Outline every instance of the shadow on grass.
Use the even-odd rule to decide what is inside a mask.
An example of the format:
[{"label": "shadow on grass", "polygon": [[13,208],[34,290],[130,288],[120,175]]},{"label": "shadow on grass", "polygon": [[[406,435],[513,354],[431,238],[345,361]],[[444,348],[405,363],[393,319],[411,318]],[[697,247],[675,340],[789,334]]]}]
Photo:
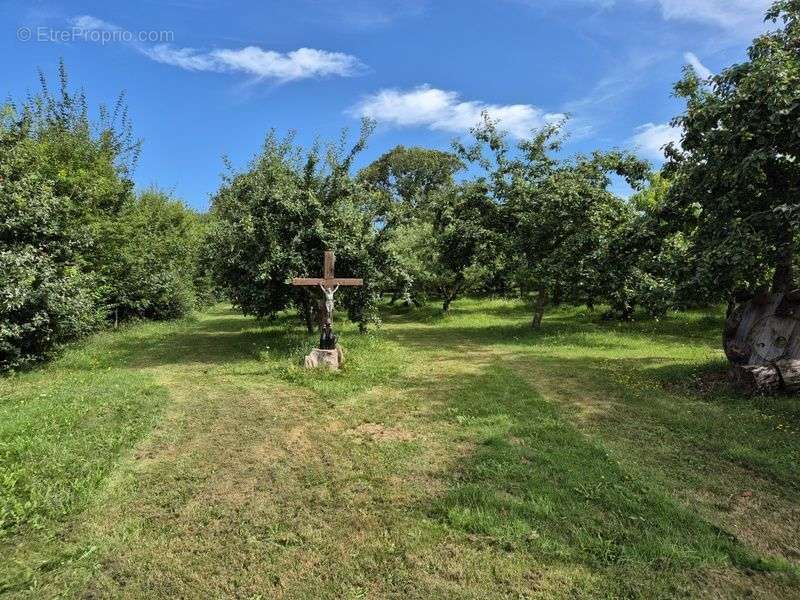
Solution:
[{"label": "shadow on grass", "polygon": [[[412,306],[380,304],[379,309],[381,317],[388,322],[397,322],[436,323],[479,315],[518,320],[528,324],[532,317],[532,308],[522,301],[499,299],[469,299],[453,305],[449,313],[443,313],[440,305],[428,302],[420,306]],[[618,325],[633,328],[642,327],[646,328],[655,324],[661,326],[689,321],[703,322],[707,325],[721,326],[723,322],[722,310],[712,308],[670,313],[664,317],[656,319],[638,310],[631,321],[604,318],[608,307],[595,307],[592,311],[585,306],[565,305],[548,308],[545,313],[545,321],[567,321],[610,326]]]},{"label": "shadow on grass", "polygon": [[259,320],[243,316],[232,309],[216,307],[200,320],[189,320],[176,324],[163,334],[155,334],[150,330],[132,331],[114,341],[107,358],[111,365],[138,368],[167,365],[194,364],[218,365],[251,360],[261,360],[266,353],[277,359],[284,359],[296,355],[301,347],[306,349],[315,336],[306,334],[305,329],[296,325],[298,319],[292,315],[282,315],[270,320]]},{"label": "shadow on grass", "polygon": [[392,323],[417,323],[434,324],[448,321],[455,318],[467,317],[478,314],[505,318],[525,319],[530,311],[524,304],[507,302],[499,306],[488,305],[471,302],[467,305],[453,306],[447,314],[443,312],[440,304],[426,303],[420,306],[407,306],[398,304],[394,305],[384,304],[379,305],[379,312],[382,320]]},{"label": "shadow on grass", "polygon": [[[660,343],[684,343],[690,335],[707,344],[710,330],[719,325],[715,318],[706,323],[695,322],[689,332],[684,320],[641,323],[596,323],[571,314],[551,314],[540,330],[533,330],[524,322],[473,323],[468,315],[451,315],[426,323],[426,309],[389,311],[384,307],[386,327],[377,334],[411,349],[457,349],[462,343],[527,345],[532,348],[580,346],[592,349],[612,351],[630,344],[624,337],[648,336],[654,338],[655,348]],[[295,315],[288,312],[269,320],[255,320],[227,307],[216,307],[199,320],[179,323],[162,334],[154,334],[152,330],[143,330],[140,334],[134,329],[117,338],[108,350],[104,361],[113,366],[125,366],[135,368],[187,364],[206,364],[211,365],[263,359],[266,352],[272,360],[296,359],[313,344],[316,334],[307,334]],[[352,323],[342,322],[339,332],[349,341],[360,338]],[[609,338],[608,333],[619,334]]]},{"label": "shadow on grass", "polygon": [[308,334],[295,315],[287,313],[268,320],[258,320],[240,315],[228,309],[215,308],[200,319],[174,324],[158,336],[153,329],[133,330],[113,340],[104,354],[103,365],[122,366],[135,369],[168,366],[209,369],[223,366],[226,377],[275,377],[281,381],[308,389],[333,402],[390,380],[398,374],[403,364],[397,345],[375,334],[359,335],[355,323],[341,322],[337,331],[345,346],[346,362],[341,370],[333,372],[324,369],[306,370],[301,367],[302,359],[318,340],[317,334]]},{"label": "shadow on grass", "polygon": [[[672,499],[659,486],[625,471],[603,448],[569,423],[554,404],[545,400],[517,371],[499,360],[473,375],[458,375],[436,405],[441,407],[435,418],[449,422],[459,437],[452,442],[472,441],[476,446],[448,479],[449,492],[420,510],[466,536],[477,536],[478,542],[503,550],[530,553],[546,562],[576,563],[628,573],[609,578],[610,593],[647,596],[657,591],[670,593],[688,569],[732,565],[742,569],[789,571],[795,569],[780,559],[759,557],[733,536]],[[435,383],[426,379],[408,382],[415,387],[428,390]]]},{"label": "shadow on grass", "polygon": [[[592,418],[615,436],[624,438],[636,456],[647,456],[653,439],[678,455],[685,447],[696,459],[698,446],[724,460],[755,463],[788,486],[797,486],[784,444],[794,452],[798,443],[776,434],[756,415],[758,403],[740,399],[709,414],[685,412],[684,397],[664,390],[663,383],[699,367],[672,357],[652,358],[610,356],[597,358],[551,356],[547,352],[568,345],[612,351],[625,346],[627,337],[653,343],[654,355],[660,344],[685,343],[688,337],[711,348],[722,323],[718,317],[673,318],[661,322],[592,324],[575,316],[552,314],[540,331],[533,331],[525,324],[470,323],[469,316],[446,317],[433,328],[401,317],[376,336],[360,336],[346,323],[347,346],[361,353],[352,371],[336,374],[292,371],[293,381],[338,400],[370,386],[390,384],[400,390],[415,390],[456,442],[473,442],[475,448],[447,478],[445,495],[418,508],[455,532],[503,550],[539,555],[545,561],[577,563],[622,571],[624,575],[608,579],[614,596],[643,595],[674,583],[688,568],[733,565],[744,568],[785,570],[783,562],[758,558],[735,538],[669,497],[659,485],[640,474],[632,474],[598,443],[571,424],[557,404],[537,391],[537,376],[556,386],[561,382],[577,383],[576,402],[588,391],[609,400]],[[242,317],[227,309],[216,309],[201,320],[178,325],[155,337],[152,330],[126,333],[112,344],[112,361],[129,367],[227,363],[259,360],[266,349],[270,360],[287,361],[313,341],[289,314],[268,323]],[[517,355],[487,356],[473,363],[475,374],[461,373],[445,379],[404,376],[396,364],[404,351],[425,350],[432,356],[457,352],[463,343],[478,346],[510,344],[526,346]],[[745,417],[743,429],[730,428],[727,416]],[[781,457],[779,463],[764,460],[771,455]],[[767,440],[762,446],[741,440]],[[713,398],[704,401],[713,410]]]},{"label": "shadow on grass", "polygon": [[[382,318],[392,332],[408,341],[415,342],[421,346],[428,345],[426,338],[436,344],[451,336],[481,343],[497,344],[526,342],[537,343],[544,340],[566,344],[573,342],[594,344],[598,347],[613,347],[619,345],[619,336],[646,336],[654,339],[655,343],[697,341],[707,345],[711,339],[715,345],[721,336],[724,320],[720,311],[694,311],[670,314],[662,319],[644,318],[632,321],[603,321],[599,310],[591,312],[583,307],[564,307],[553,309],[548,312],[540,329],[531,329],[525,304],[496,301],[488,304],[468,301],[466,306],[455,308],[446,315],[430,304],[418,308],[382,306],[381,311]],[[606,343],[586,339],[587,337],[610,334],[618,337]]]},{"label": "shadow on grass", "polygon": [[[671,343],[686,345],[688,321],[698,342],[712,348],[719,322],[717,318],[676,319],[646,324],[587,325],[573,320],[550,318],[538,332],[524,324],[474,325],[458,317],[435,327],[409,324],[390,327],[374,335],[360,336],[351,323],[343,324],[345,344],[351,359],[342,373],[309,373],[296,366],[316,338],[297,325],[296,315],[284,314],[269,322],[243,317],[230,309],[218,307],[200,320],[167,327],[157,336],[148,328],[123,333],[111,343],[101,363],[136,368],[166,365],[211,366],[249,362],[242,375],[276,375],[288,382],[306,387],[329,397],[344,397],[374,385],[397,384],[408,353],[422,350],[436,356],[462,352],[465,346],[479,350],[488,345],[514,344],[519,350],[504,355],[503,365],[527,377],[530,385],[563,383],[568,391],[562,402],[579,407],[595,397],[611,400],[592,407],[590,419],[601,425],[629,433],[632,440],[642,440],[639,434],[653,424],[652,439],[661,434],[669,436],[672,446],[692,445],[726,453],[735,462],[757,470],[779,484],[797,489],[797,478],[793,473],[798,443],[791,437],[793,427],[775,431],[780,422],[800,427],[800,407],[789,399],[748,399],[723,390],[705,394],[676,387],[676,382],[691,380],[720,365],[716,362],[684,361],[658,349]],[[649,352],[647,343],[653,346],[651,357],[623,355],[629,345],[636,353]],[[496,359],[489,354],[481,360],[473,356],[475,364]],[[588,350],[585,355],[571,356],[575,348]],[[704,401],[692,413],[687,406]],[[430,382],[433,391],[443,382]],[[591,356],[591,350],[600,351],[603,356]]]},{"label": "shadow on grass", "polygon": [[[800,407],[793,397],[747,397],[726,386],[700,393],[695,386],[698,378],[719,368],[720,361],[683,362],[679,359],[635,358],[597,359],[536,357],[514,357],[504,363],[535,386],[540,382],[548,384],[548,395],[602,435],[625,446],[634,454],[641,454],[642,447],[649,449],[642,457],[664,472],[672,471],[676,478],[693,478],[702,483],[702,477],[713,478],[732,473],[735,466],[748,471],[756,478],[770,481],[783,496],[794,499],[800,489],[800,478],[796,466],[800,459],[800,440],[797,435],[800,424]],[[685,383],[682,387],[674,385],[677,380]]]},{"label": "shadow on grass", "polygon": [[411,322],[389,329],[387,336],[411,347],[422,349],[452,348],[461,343],[485,345],[525,345],[530,348],[583,347],[589,349],[614,351],[639,346],[643,343],[652,343],[653,354],[659,354],[659,346],[674,345],[686,345],[687,341],[712,349],[718,348],[711,333],[720,330],[719,322],[687,324],[683,322],[669,322],[641,324],[599,324],[576,321],[566,318],[562,320],[550,319],[544,323],[540,329],[534,330],[525,323],[505,324],[460,324],[457,319],[434,327],[415,324]]}]

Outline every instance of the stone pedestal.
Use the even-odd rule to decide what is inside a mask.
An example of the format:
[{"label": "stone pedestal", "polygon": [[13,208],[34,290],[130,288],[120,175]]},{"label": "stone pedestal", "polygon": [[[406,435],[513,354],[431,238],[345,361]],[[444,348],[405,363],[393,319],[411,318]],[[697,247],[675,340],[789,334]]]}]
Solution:
[{"label": "stone pedestal", "polygon": [[336,370],[340,368],[344,361],[344,357],[341,347],[337,346],[337,349],[326,349],[314,348],[304,359],[303,367],[308,368],[326,367],[332,370]]}]

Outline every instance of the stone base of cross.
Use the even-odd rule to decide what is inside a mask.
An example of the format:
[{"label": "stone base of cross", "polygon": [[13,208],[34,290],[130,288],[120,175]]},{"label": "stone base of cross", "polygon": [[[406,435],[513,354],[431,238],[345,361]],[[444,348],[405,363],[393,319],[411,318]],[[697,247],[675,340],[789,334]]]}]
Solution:
[{"label": "stone base of cross", "polygon": [[319,304],[320,318],[320,349],[327,350],[336,350],[336,337],[332,330],[334,306],[334,295],[340,286],[363,286],[363,279],[357,278],[335,278],[335,255],[333,251],[324,251],[324,276],[320,278],[295,278],[291,281],[293,286],[314,287],[319,287],[322,293]]}]

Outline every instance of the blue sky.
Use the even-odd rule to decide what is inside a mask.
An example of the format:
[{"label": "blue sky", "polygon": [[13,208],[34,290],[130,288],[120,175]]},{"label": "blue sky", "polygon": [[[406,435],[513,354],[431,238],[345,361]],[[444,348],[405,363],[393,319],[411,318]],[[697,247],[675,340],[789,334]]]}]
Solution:
[{"label": "blue sky", "polygon": [[158,185],[202,210],[220,183],[224,154],[239,168],[244,168],[270,128],[297,131],[300,143],[338,138],[343,126],[356,131],[360,114],[374,117],[380,124],[361,160],[362,165],[398,144],[448,148],[454,138],[465,133],[485,108],[517,137],[564,114],[571,114],[569,152],[616,147],[629,148],[659,164],[660,146],[677,135],[667,124],[682,107],[670,94],[683,66],[691,61],[701,73],[714,72],[743,58],[749,40],[765,27],[761,20],[770,0],[313,0],[238,2],[215,0],[141,0],[137,2],[43,1],[14,2],[0,0],[0,53],[3,57],[3,95],[16,98],[37,87],[37,67],[54,77],[60,56],[65,60],[73,83],[84,87],[92,104],[112,103],[120,91],[125,90],[136,134],[144,139],[143,153],[135,174],[137,186]]}]

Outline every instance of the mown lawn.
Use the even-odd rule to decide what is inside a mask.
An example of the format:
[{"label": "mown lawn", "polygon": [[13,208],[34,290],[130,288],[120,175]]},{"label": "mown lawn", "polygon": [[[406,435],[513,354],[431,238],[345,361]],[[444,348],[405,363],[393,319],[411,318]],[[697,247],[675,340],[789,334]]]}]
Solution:
[{"label": "mown lawn", "polygon": [[341,329],[347,355],[346,369],[336,374],[304,371],[295,365],[312,342],[290,316],[262,324],[222,307],[182,322],[140,325],[93,337],[45,367],[0,382],[0,595],[24,598],[625,598],[797,598],[800,591],[800,402],[789,398],[751,399],[737,396],[714,376],[725,366],[720,348],[721,315],[696,312],[630,324],[604,323],[582,309],[565,309],[548,314],[541,332],[530,331],[524,306],[507,301],[460,301],[448,317],[434,309],[386,309],[384,327],[364,337],[348,324]]}]

